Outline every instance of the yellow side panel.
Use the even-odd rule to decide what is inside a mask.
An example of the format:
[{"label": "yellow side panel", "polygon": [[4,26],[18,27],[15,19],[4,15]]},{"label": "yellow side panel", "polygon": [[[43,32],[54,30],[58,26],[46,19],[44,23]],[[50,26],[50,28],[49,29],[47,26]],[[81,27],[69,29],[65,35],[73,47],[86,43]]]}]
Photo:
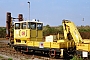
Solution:
[{"label": "yellow side panel", "polygon": [[34,40],[34,45],[35,47],[39,47],[39,43],[41,42],[35,42]]},{"label": "yellow side panel", "polygon": [[30,38],[30,41],[35,41],[42,42],[42,38]]},{"label": "yellow side panel", "polygon": [[85,51],[89,51],[89,44],[80,43],[76,45],[76,49],[79,50]]},{"label": "yellow side panel", "polygon": [[36,30],[31,30],[31,38],[36,38]]},{"label": "yellow side panel", "polygon": [[37,32],[38,34],[38,38],[43,38],[43,35],[42,30],[38,30]]},{"label": "yellow side panel", "polygon": [[41,38],[37,38],[36,41],[41,42],[44,40]]},{"label": "yellow side panel", "polygon": [[50,48],[51,47],[51,43],[49,42],[43,42],[44,48]]},{"label": "yellow side panel", "polygon": [[[43,42],[42,41],[43,45],[43,48],[50,48],[51,47],[51,43],[49,42]],[[34,46],[36,47],[40,47],[40,43],[42,43],[40,42],[34,42]]]},{"label": "yellow side panel", "polygon": [[60,44],[56,42],[51,42],[51,48],[60,48]]},{"label": "yellow side panel", "polygon": [[37,41],[37,39],[35,38],[30,38],[30,41]]},{"label": "yellow side panel", "polygon": [[33,44],[34,46],[33,41],[27,41],[27,46],[33,46]]}]

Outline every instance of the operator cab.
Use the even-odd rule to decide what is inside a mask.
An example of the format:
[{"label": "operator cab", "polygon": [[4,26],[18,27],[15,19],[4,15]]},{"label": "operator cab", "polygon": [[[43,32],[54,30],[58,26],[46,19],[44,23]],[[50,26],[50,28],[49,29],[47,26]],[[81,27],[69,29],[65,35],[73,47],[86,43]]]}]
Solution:
[{"label": "operator cab", "polygon": [[21,21],[19,22],[15,22],[14,25],[14,43],[17,44],[26,44],[27,41],[42,41],[43,35],[42,28],[43,30],[43,23],[38,21]]}]

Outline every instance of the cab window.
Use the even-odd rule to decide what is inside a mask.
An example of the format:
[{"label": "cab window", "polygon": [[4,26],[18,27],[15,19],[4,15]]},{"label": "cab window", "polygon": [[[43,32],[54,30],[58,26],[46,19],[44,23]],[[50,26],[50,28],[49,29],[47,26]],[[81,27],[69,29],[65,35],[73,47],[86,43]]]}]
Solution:
[{"label": "cab window", "polygon": [[36,23],[31,22],[31,27],[30,25],[31,29],[36,29]]},{"label": "cab window", "polygon": [[30,22],[28,22],[28,29],[30,29]]},{"label": "cab window", "polygon": [[15,23],[15,29],[20,29],[20,23]]},{"label": "cab window", "polygon": [[25,21],[24,23],[23,21],[22,25],[22,29],[26,29],[26,25],[27,26]]},{"label": "cab window", "polygon": [[37,28],[38,30],[42,30],[43,24],[41,23],[37,23]]}]

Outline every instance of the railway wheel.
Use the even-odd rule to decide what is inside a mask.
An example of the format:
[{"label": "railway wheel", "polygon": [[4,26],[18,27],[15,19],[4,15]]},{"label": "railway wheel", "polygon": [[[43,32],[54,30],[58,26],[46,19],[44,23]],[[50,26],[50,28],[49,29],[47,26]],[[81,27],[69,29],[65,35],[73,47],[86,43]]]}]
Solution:
[{"label": "railway wheel", "polygon": [[53,49],[52,48],[49,52],[49,57],[51,58],[55,58],[56,56],[56,51]]}]

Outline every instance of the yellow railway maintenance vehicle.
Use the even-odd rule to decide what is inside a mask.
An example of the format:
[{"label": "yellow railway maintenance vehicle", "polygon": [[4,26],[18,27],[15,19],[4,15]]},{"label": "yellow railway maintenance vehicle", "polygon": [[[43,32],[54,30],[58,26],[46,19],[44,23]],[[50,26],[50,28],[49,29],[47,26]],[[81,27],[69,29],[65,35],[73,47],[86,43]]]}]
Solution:
[{"label": "yellow railway maintenance vehicle", "polygon": [[54,57],[53,58],[58,56],[58,57],[62,56],[60,57],[70,56],[68,55],[74,54],[75,50],[75,44],[73,40],[69,40],[67,39],[63,40],[59,40],[59,38],[56,42],[52,41],[54,42],[49,42],[43,41],[43,23],[38,21],[22,21],[20,22],[15,22],[14,25],[14,43],[13,47],[17,50],[21,50],[19,51],[24,52],[34,51],[32,52],[39,51],[40,52],[49,54],[50,57]]},{"label": "yellow railway maintenance vehicle", "polygon": [[[20,51],[23,52],[31,52],[31,51],[33,52],[38,51],[46,54],[46,52],[49,56],[54,58],[55,57],[67,57],[74,54],[76,46],[75,43],[78,41],[76,40],[70,39],[69,36],[68,32],[73,32],[73,30],[71,30],[69,31],[67,26],[66,25],[68,21],[67,20],[63,20],[62,24],[63,22],[64,34],[65,39],[59,39],[59,37],[56,41],[52,40],[54,41],[44,41],[43,38],[43,23],[39,21],[33,20],[35,21],[23,21],[23,15],[21,14],[20,13],[18,18],[11,18],[11,13],[7,13],[7,35],[9,38],[11,44],[15,49]],[[18,22],[14,22],[13,27],[14,25],[14,34],[11,33],[11,30],[12,26],[11,28],[12,22],[11,24],[12,20],[13,19],[19,19],[19,20]],[[73,26],[72,23],[73,22],[68,22],[71,23],[71,26]],[[14,35],[14,38],[12,38],[12,35]],[[70,25],[68,26],[71,28]],[[74,36],[73,34],[72,36]],[[50,38],[49,40],[51,40]],[[75,30],[75,27],[74,28]]]},{"label": "yellow railway maintenance vehicle", "polygon": [[82,36],[81,38],[80,34],[77,29],[74,23],[68,20],[64,20],[62,21],[64,34],[64,39],[60,40],[62,39],[58,39],[55,41],[49,42],[48,40],[48,42],[43,40],[43,23],[35,20],[33,21],[23,21],[23,15],[21,14],[20,13],[18,18],[12,18],[15,19],[19,19],[19,21],[18,22],[14,22],[14,35],[13,33],[14,37],[12,40],[11,28],[13,27],[11,27],[12,23],[11,24],[12,20],[11,17],[11,13],[7,13],[7,22],[6,20],[7,26],[7,36],[8,36],[11,43],[15,49],[20,51],[23,52],[28,52],[33,51],[33,52],[37,51],[49,54],[50,57],[54,57],[53,58],[58,56],[59,57],[63,57],[67,56],[72,55],[74,54],[75,50],[77,50],[77,54],[79,54],[83,57],[89,57],[90,49],[90,40],[88,39],[82,39]]}]

